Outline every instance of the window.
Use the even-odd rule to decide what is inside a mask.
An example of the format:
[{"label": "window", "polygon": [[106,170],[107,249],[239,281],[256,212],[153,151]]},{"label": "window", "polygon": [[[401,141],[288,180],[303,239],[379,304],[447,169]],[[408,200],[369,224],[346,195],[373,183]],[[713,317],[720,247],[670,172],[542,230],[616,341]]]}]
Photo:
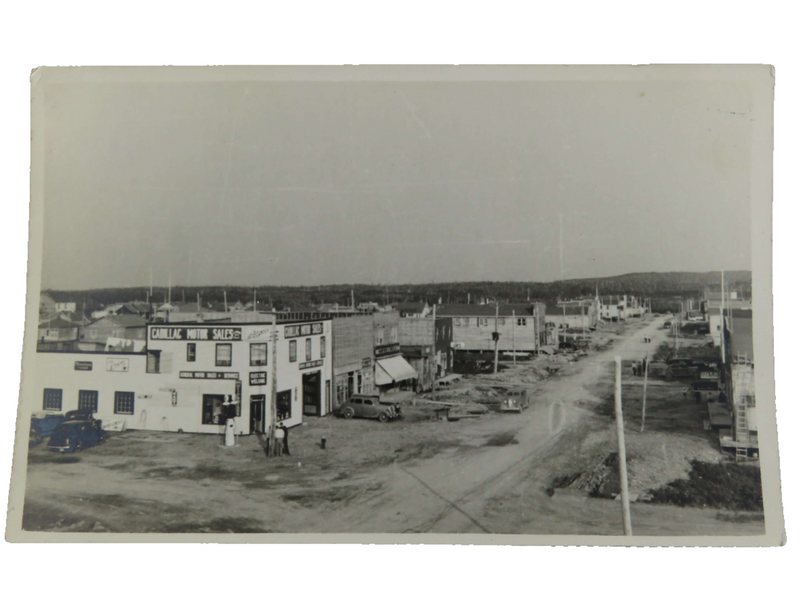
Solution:
[{"label": "window", "polygon": [[287,390],[278,393],[276,400],[277,400],[276,404],[277,420],[286,420],[291,418],[292,393],[291,390]]},{"label": "window", "polygon": [[366,399],[362,401],[364,405],[373,406],[373,401],[371,400]]},{"label": "window", "polygon": [[289,362],[297,362],[297,341],[292,339],[289,343]]},{"label": "window", "polygon": [[498,319],[498,323],[500,326],[504,326],[505,324],[505,318],[500,318]]},{"label": "window", "polygon": [[311,361],[312,359],[312,339],[310,338],[306,338],[305,343],[305,354],[306,358],[304,359],[307,361]]},{"label": "window", "polygon": [[397,326],[393,326],[390,331],[390,341],[395,344],[398,340],[398,330]]},{"label": "window", "polygon": [[517,326],[521,326],[523,327],[527,325],[527,319],[525,318],[518,318],[517,321]]},{"label": "window", "polygon": [[359,405],[363,404],[363,400],[361,398],[357,398],[353,400],[353,403]]},{"label": "window", "polygon": [[224,406],[225,396],[221,395],[217,395],[203,394],[202,420],[202,424],[207,425],[224,425],[227,419],[226,406]]},{"label": "window", "polygon": [[462,320],[462,325],[465,326],[469,326],[469,318],[467,317],[463,317]]},{"label": "window", "polygon": [[62,389],[57,389],[45,388],[43,396],[43,410],[53,410],[60,411],[62,408]]},{"label": "window", "polygon": [[460,320],[460,318],[454,318],[453,321],[454,326],[459,326],[461,325]]},{"label": "window", "polygon": [[265,366],[268,362],[267,355],[268,357],[267,343],[250,343],[250,366]]},{"label": "window", "polygon": [[376,332],[376,345],[382,345],[383,343],[383,328],[379,327]]},{"label": "window", "polygon": [[146,373],[160,373],[160,351],[149,350],[147,353],[147,358]]},{"label": "window", "polygon": [[83,410],[89,410],[95,414],[98,410],[98,391],[94,390],[79,390],[78,399],[78,409]]},{"label": "window", "polygon": [[228,343],[217,343],[216,348],[215,365],[219,367],[232,366],[232,344]]},{"label": "window", "polygon": [[325,358],[326,354],[326,340],[325,336],[321,336],[320,339],[320,358]]},{"label": "window", "polygon": [[196,362],[196,343],[187,343],[187,354],[186,358],[187,362]]},{"label": "window", "polygon": [[114,413],[119,414],[134,415],[134,392],[115,392]]},{"label": "window", "polygon": [[485,318],[479,318],[478,323],[479,326],[484,326],[488,325],[488,320]]}]

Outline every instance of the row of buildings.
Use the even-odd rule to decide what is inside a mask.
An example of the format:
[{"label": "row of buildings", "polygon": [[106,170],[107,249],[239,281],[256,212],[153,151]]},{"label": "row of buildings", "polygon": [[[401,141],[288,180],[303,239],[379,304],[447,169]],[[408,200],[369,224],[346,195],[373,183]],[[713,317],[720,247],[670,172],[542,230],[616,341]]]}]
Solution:
[{"label": "row of buildings", "polygon": [[535,355],[558,343],[558,331],[594,327],[601,321],[603,303],[599,297],[548,305],[540,302],[516,304],[453,304],[401,303],[390,308],[325,306],[274,312],[238,309],[218,310],[197,304],[153,308],[143,302],[117,304],[87,318],[71,303],[54,303],[43,295],[37,343],[36,381],[41,383],[41,410],[59,412],[88,407],[110,427],[171,431],[222,433],[225,403],[236,405],[236,434],[263,433],[271,421],[274,397],[276,417],[290,426],[299,424],[305,415],[324,416],[355,393],[389,394],[398,389],[429,390],[437,380],[453,372],[455,351],[476,352],[495,351]]}]

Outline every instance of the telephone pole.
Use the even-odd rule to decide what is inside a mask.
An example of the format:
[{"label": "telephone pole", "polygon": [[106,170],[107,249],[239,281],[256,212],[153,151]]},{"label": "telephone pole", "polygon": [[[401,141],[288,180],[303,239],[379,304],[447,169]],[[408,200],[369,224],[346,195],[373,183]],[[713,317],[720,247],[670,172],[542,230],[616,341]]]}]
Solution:
[{"label": "telephone pole", "polygon": [[271,332],[272,353],[271,386],[270,413],[270,425],[267,444],[267,456],[270,458],[277,456],[276,441],[275,432],[277,424],[277,328],[277,315],[273,313]]},{"label": "telephone pole", "polygon": [[646,400],[647,388],[649,365],[649,353],[646,353],[644,361],[645,361],[644,380],[643,396],[642,407],[642,414],[641,427],[640,432],[644,432],[646,409]]},{"label": "telephone pole", "polygon": [[499,308],[499,304],[496,300],[495,304],[496,306],[495,325],[493,337],[495,347],[494,350],[494,373],[496,374],[498,371],[498,349],[499,335],[498,326]]},{"label": "telephone pole", "polygon": [[725,352],[725,322],[724,307],[725,303],[724,284],[724,268],[721,271],[721,291],[720,295],[721,299],[720,306],[720,322],[721,320],[720,330],[721,363],[724,365],[726,361]]},{"label": "telephone pole", "polygon": [[625,536],[632,536],[629,493],[628,492],[627,467],[624,433],[624,425],[621,396],[621,356],[615,356],[615,405],[618,452],[621,495],[622,505],[623,527]]}]

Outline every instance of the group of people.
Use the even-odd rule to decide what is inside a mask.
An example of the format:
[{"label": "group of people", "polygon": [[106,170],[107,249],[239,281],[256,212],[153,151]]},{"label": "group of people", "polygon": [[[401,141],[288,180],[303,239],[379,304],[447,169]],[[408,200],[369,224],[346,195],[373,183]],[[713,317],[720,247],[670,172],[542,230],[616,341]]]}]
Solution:
[{"label": "group of people", "polygon": [[632,366],[632,371],[634,376],[639,376],[644,375],[647,367],[647,357],[645,356],[643,360],[637,361],[633,361]]},{"label": "group of people", "polygon": [[[290,455],[288,439],[289,435],[288,429],[283,422],[279,422],[276,427],[274,432],[275,442],[276,443],[275,452],[275,456]],[[269,454],[269,448],[270,438],[267,438],[266,445],[266,450],[268,456]]]}]

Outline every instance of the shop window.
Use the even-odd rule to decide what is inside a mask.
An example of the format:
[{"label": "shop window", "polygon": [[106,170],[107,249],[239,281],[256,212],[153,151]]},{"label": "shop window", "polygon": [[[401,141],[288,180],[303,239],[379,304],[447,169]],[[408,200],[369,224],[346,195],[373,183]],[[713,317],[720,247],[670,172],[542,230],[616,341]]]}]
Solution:
[{"label": "shop window", "polygon": [[79,390],[78,399],[78,408],[81,410],[89,410],[94,413],[98,412],[98,391],[94,390]]},{"label": "shop window", "polygon": [[196,343],[187,343],[187,356],[186,358],[187,362],[196,362]]},{"label": "shop window", "polygon": [[322,336],[318,339],[320,339],[320,358],[325,358],[326,356],[326,336]]},{"label": "shop window", "polygon": [[292,339],[289,343],[289,362],[297,362],[297,341]]},{"label": "shop window", "polygon": [[43,410],[51,410],[60,411],[62,408],[62,390],[60,389],[45,388],[43,396]]},{"label": "shop window", "polygon": [[307,361],[311,361],[312,359],[312,339],[308,337],[305,341],[305,360]]},{"label": "shop window", "polygon": [[216,343],[215,365],[219,367],[228,367],[232,366],[232,344],[228,343]]},{"label": "shop window", "polygon": [[267,343],[250,343],[250,366],[264,366],[268,364],[268,358]]},{"label": "shop window", "polygon": [[277,394],[276,405],[277,418],[279,421],[291,419],[292,393],[290,389]]},{"label": "shop window", "polygon": [[229,413],[230,405],[225,406],[225,395],[215,395],[203,394],[202,421],[202,425],[224,425],[228,417],[233,415]]},{"label": "shop window", "polygon": [[115,392],[114,413],[117,414],[134,415],[134,392]]},{"label": "shop window", "polygon": [[146,373],[160,373],[160,361],[161,355],[160,351],[149,350],[147,353],[147,358]]}]

